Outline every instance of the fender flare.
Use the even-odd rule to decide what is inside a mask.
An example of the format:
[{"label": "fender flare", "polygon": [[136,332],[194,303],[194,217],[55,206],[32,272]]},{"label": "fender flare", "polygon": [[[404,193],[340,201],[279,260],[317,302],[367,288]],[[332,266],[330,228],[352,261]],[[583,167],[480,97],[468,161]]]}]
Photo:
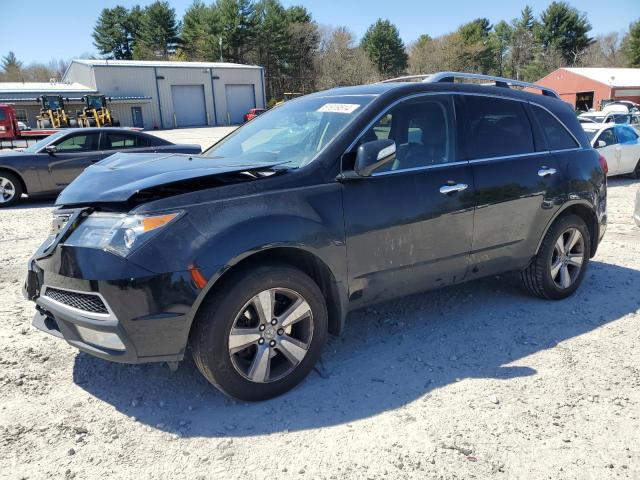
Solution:
[{"label": "fender flare", "polygon": [[572,200],[564,203],[562,206],[548,222],[545,227],[542,234],[539,238],[536,245],[535,254],[536,256],[548,231],[557,219],[564,214],[569,209],[576,206],[583,207],[590,211],[593,217],[594,237],[596,240],[591,242],[591,257],[595,252],[597,245],[597,239],[599,238],[599,230],[600,226],[595,215],[593,204],[586,200],[583,199],[579,200]]}]

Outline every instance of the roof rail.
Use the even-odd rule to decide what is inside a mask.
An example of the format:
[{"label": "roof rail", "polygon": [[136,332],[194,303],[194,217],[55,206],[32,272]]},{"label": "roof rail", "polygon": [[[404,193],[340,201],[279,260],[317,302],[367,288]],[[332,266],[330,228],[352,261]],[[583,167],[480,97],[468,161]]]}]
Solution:
[{"label": "roof rail", "polygon": [[481,74],[445,71],[432,74],[433,75],[424,75],[424,83],[435,83],[454,82],[456,78],[486,80],[492,82],[495,86],[507,88],[511,86],[516,86],[540,90],[543,95],[559,99],[561,98],[556,91],[550,88],[541,86],[533,83],[516,80],[495,76]]},{"label": "roof rail", "polygon": [[418,74],[420,75],[416,75],[402,76],[388,79],[377,82],[378,83],[383,83],[398,82],[411,80],[423,78],[424,79],[431,76],[431,74]]}]

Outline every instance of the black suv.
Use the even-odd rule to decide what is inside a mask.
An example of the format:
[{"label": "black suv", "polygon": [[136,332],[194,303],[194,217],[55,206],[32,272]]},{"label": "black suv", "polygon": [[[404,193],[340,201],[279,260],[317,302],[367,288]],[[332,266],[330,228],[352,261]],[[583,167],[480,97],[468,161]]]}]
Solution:
[{"label": "black suv", "polygon": [[[36,302],[35,327],[63,339],[83,351],[108,360],[132,363],[182,360],[189,349],[202,375],[227,394],[245,400],[267,399],[287,391],[303,379],[317,362],[328,334],[340,334],[348,311],[395,297],[509,271],[520,271],[525,287],[533,294],[551,300],[566,298],[577,289],[603,235],[606,222],[606,164],[589,143],[570,106],[547,88],[540,95],[511,87],[541,88],[502,78],[447,72],[424,77],[424,81],[397,81],[325,91],[296,99],[261,115],[199,155],[133,154],[109,158],[90,167],[59,195],[51,234],[30,261],[25,296]],[[476,77],[487,85],[463,80]]]}]

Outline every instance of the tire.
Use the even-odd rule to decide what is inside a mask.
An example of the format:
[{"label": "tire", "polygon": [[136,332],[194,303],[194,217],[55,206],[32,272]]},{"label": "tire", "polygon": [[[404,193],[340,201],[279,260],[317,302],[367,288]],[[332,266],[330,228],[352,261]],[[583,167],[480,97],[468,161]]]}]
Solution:
[{"label": "tire", "polygon": [[112,122],[112,126],[115,127],[120,127],[120,121],[116,120],[113,120]]},{"label": "tire", "polygon": [[94,127],[96,126],[96,122],[95,119],[91,118],[89,118],[87,122],[87,126],[90,127]]},{"label": "tire", "polygon": [[[560,300],[568,297],[574,293],[583,281],[590,260],[591,240],[589,230],[583,220],[576,215],[571,214],[560,218],[554,222],[545,236],[538,252],[526,269],[520,273],[525,287],[531,294],[545,299]],[[560,251],[559,244],[561,237],[564,251],[569,246],[568,253]],[[579,232],[577,237],[572,236],[574,232]],[[571,244],[575,238],[575,243]]]},{"label": "tire", "polygon": [[70,119],[69,120],[69,127],[73,128],[77,128],[78,127],[78,123],[77,119],[73,118],[72,118]]},{"label": "tire", "polygon": [[15,175],[11,173],[0,171],[0,208],[10,207],[16,204],[20,201],[23,192],[22,185],[19,178]]},{"label": "tire", "polygon": [[640,160],[638,160],[638,162],[634,170],[631,174],[632,178],[636,179],[640,179]]},{"label": "tire", "polygon": [[[227,395],[245,401],[259,401],[275,397],[290,390],[306,377],[319,358],[327,336],[328,326],[326,302],[316,282],[303,272],[285,264],[269,263],[231,273],[219,290],[205,300],[198,311],[190,337],[190,346],[195,365],[207,380]],[[232,330],[239,333],[240,328],[244,336],[231,338]],[[271,315],[260,314],[268,310]]]}]

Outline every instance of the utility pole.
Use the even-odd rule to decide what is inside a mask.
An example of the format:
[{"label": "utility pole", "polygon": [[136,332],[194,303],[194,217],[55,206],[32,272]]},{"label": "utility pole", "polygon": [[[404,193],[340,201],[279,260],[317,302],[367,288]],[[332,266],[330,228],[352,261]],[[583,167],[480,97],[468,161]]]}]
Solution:
[{"label": "utility pole", "polygon": [[220,58],[220,62],[223,62],[222,45],[222,36],[219,36],[219,40]]}]

